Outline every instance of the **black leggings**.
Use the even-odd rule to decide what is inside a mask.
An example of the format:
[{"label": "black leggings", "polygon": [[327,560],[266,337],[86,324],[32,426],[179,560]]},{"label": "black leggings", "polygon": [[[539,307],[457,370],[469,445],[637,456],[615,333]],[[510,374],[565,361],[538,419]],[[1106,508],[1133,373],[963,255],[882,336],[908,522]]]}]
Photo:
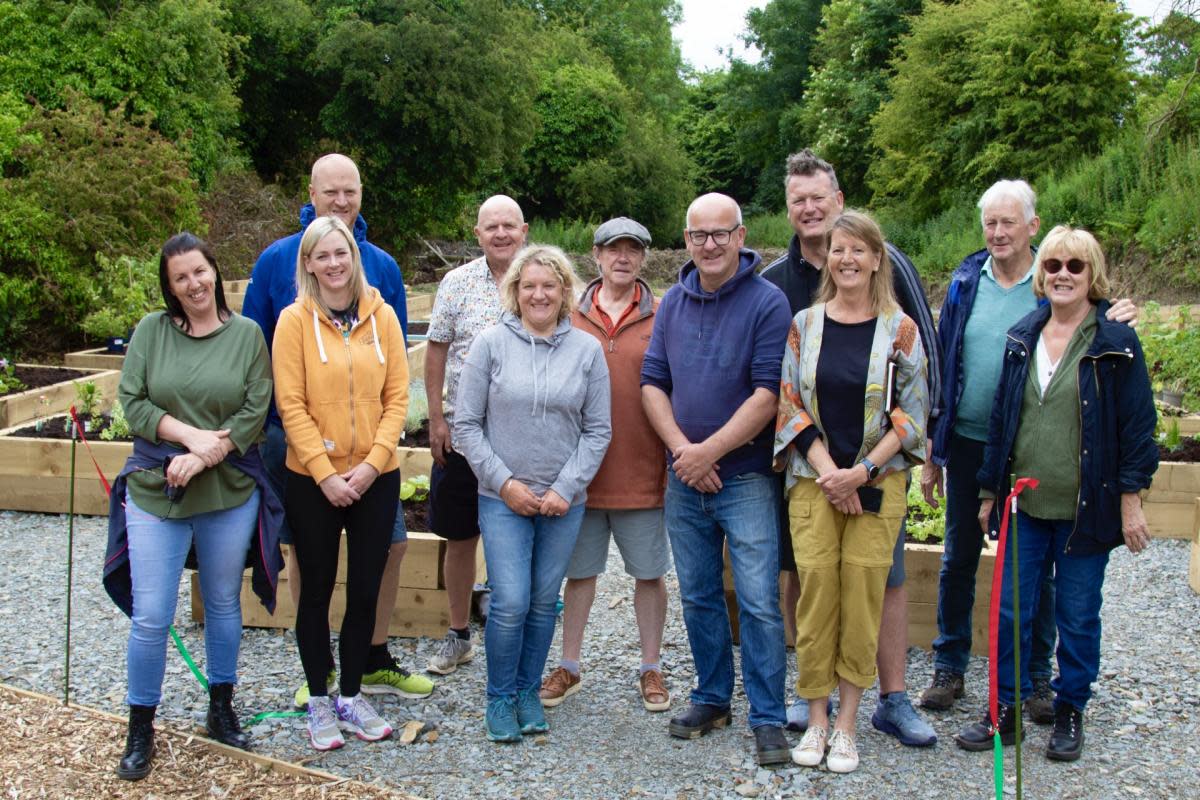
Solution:
[{"label": "black leggings", "polygon": [[310,695],[327,696],[327,672],[329,664],[329,608],[337,571],[341,530],[347,531],[346,605],[339,640],[341,694],[348,696],[358,695],[374,627],[377,598],[390,546],[399,496],[399,469],[381,474],[360,500],[345,508],[332,507],[312,477],[288,471],[285,499],[286,516],[293,535],[294,556],[298,559],[301,587],[295,632]]}]

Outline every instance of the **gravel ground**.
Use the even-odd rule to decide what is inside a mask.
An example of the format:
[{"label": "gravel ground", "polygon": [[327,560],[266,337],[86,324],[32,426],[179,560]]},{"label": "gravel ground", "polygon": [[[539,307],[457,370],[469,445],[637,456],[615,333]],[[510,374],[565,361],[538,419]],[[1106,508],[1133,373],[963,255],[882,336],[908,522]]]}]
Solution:
[{"label": "gravel ground", "polygon": [[[370,782],[379,781],[428,798],[604,798],[622,796],[665,798],[752,797],[890,798],[907,797],[985,798],[992,794],[991,755],[963,752],[953,745],[951,734],[979,714],[986,699],[985,663],[973,658],[968,677],[968,695],[957,710],[931,718],[940,738],[935,749],[910,749],[875,731],[868,722],[876,699],[868,692],[859,721],[860,770],[846,777],[798,767],[771,772],[755,767],[743,695],[734,698],[735,726],[693,742],[681,742],[666,735],[667,715],[642,711],[634,686],[638,658],[630,581],[618,568],[602,579],[585,642],[583,690],[548,715],[554,730],[546,737],[510,746],[491,745],[483,738],[484,660],[480,651],[473,663],[438,681],[437,691],[427,700],[384,699],[377,707],[396,727],[413,718],[435,723],[440,733],[435,742],[367,744],[353,740],[343,750],[321,755],[309,748],[300,719],[269,719],[252,728],[256,751]],[[1187,588],[1187,543],[1159,540],[1141,558],[1116,550],[1106,578],[1101,676],[1085,720],[1088,739],[1083,759],[1071,766],[1049,762],[1041,755],[1049,729],[1033,726],[1024,753],[1024,786],[1028,797],[1092,798],[1103,796],[1158,798],[1200,797],[1200,612],[1200,599]],[[0,513],[0,681],[57,696],[62,692],[66,570],[66,517],[5,512]],[[99,583],[104,540],[104,520],[81,517],[76,526],[71,677],[73,700],[123,715],[124,649],[129,624],[107,599]],[[238,702],[245,715],[264,710],[287,710],[301,671],[290,632],[246,630]],[[159,720],[182,727],[202,721],[206,698],[180,658],[170,653]],[[673,583],[663,660],[678,708],[693,677],[687,642]],[[202,629],[188,620],[189,589],[182,588],[177,628],[200,662],[203,658]],[[423,667],[434,641],[396,639],[393,654],[412,668]],[[928,683],[932,671],[930,655],[915,648],[909,652],[908,680],[917,690]],[[1012,748],[1007,748],[1008,774],[1012,776]]]}]

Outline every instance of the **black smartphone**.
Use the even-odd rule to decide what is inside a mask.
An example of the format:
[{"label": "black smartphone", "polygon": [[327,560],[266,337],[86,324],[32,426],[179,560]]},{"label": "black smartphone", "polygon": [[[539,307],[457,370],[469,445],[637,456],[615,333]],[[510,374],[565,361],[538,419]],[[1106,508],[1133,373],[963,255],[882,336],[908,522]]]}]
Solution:
[{"label": "black smartphone", "polygon": [[861,506],[864,512],[879,514],[881,511],[883,499],[883,490],[879,488],[870,486],[859,486],[857,492]]},{"label": "black smartphone", "polygon": [[[164,494],[170,502],[177,503],[181,501],[187,486],[173,486],[168,483],[164,483]],[[171,461],[175,455],[169,455],[164,457],[162,467],[164,475],[164,480]]]}]

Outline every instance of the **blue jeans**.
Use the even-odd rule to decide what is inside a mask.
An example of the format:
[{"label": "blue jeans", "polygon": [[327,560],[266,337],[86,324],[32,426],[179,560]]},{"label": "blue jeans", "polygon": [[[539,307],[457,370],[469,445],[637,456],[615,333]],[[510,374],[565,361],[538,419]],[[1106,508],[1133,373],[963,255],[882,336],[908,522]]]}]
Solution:
[{"label": "blue jeans", "polygon": [[664,512],[679,581],[682,607],[698,683],[690,695],[691,703],[729,707],[734,687],[732,640],[723,587],[723,545],[727,540],[739,609],[743,683],[750,708],[748,720],[751,728],[767,725],[783,726],[786,722],[784,697],[786,674],[785,636],[779,602],[779,482],[775,476],[753,473],[725,478],[722,490],[708,495],[684,485],[669,468]]},{"label": "blue jeans", "polygon": [[[978,521],[980,487],[976,478],[982,464],[984,443],[954,434],[949,445],[945,490],[946,516],[944,547],[939,583],[937,616],[938,635],[932,643],[935,669],[961,674],[966,672],[972,645],[972,612],[975,600],[976,577],[984,537]],[[1030,668],[1032,677],[1049,680],[1052,674],[1050,659],[1055,647],[1054,572],[1048,571],[1041,586],[1040,611],[1033,625]],[[998,529],[998,517],[994,517],[993,528]]]},{"label": "blue jeans", "polygon": [[237,507],[180,518],[163,520],[137,507],[127,492],[126,499],[128,546],[133,592],[133,611],[127,653],[128,705],[157,706],[161,698],[161,687],[165,669],[168,628],[173,624],[182,572],[190,548],[195,547],[205,612],[205,635],[207,678],[210,683],[237,683],[237,661],[242,629],[240,593],[248,548],[256,527],[260,495],[257,488],[249,500]]},{"label": "blue jeans", "polygon": [[[1059,675],[1052,683],[1059,704],[1064,703],[1082,711],[1091,696],[1091,684],[1097,678],[1100,656],[1102,588],[1109,552],[1083,556],[1065,555],[1064,548],[1075,525],[1075,520],[1044,520],[1019,512],[1016,518],[1021,608],[1021,695],[1024,700],[1032,695],[1032,682],[1028,670],[1033,618],[1039,613],[1037,588],[1050,568],[1054,568],[1057,576],[1055,614],[1059,637],[1057,656]],[[1006,551],[999,622],[998,659],[998,697],[1007,706],[1014,704],[1013,636],[1012,529]]]},{"label": "blue jeans", "polygon": [[515,513],[501,500],[479,495],[479,520],[491,590],[490,607],[485,629],[485,644],[487,663],[487,695],[489,699],[514,696],[520,691],[539,686],[555,630],[557,599],[579,531],[585,508],[583,502],[571,507],[562,517],[522,516]]}]

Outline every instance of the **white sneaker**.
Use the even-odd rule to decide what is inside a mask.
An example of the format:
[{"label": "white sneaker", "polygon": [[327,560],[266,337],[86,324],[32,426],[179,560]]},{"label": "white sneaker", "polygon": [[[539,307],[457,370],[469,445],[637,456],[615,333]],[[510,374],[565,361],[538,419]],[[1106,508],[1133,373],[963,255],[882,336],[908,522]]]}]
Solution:
[{"label": "white sneaker", "polygon": [[341,728],[365,741],[378,741],[391,735],[392,727],[381,718],[361,693],[352,697],[339,696],[336,701],[336,712]]},{"label": "white sneaker", "polygon": [[448,631],[445,637],[440,641],[437,651],[430,659],[426,668],[428,672],[440,674],[449,674],[455,671],[458,665],[471,661],[473,654],[473,649],[470,640],[464,640],[452,631]]},{"label": "white sneaker", "polygon": [[835,729],[829,741],[829,751],[826,763],[827,767],[831,772],[840,773],[848,773],[856,770],[859,764],[859,758],[854,740],[851,736],[843,731]]},{"label": "white sneaker", "polygon": [[339,729],[332,699],[327,696],[315,696],[309,698],[307,702],[307,726],[312,746],[319,751],[326,751],[344,747],[345,741]]},{"label": "white sneaker", "polygon": [[792,761],[796,764],[801,766],[814,767],[819,765],[825,754],[825,749],[827,732],[824,728],[809,726],[800,742],[791,752]]}]

